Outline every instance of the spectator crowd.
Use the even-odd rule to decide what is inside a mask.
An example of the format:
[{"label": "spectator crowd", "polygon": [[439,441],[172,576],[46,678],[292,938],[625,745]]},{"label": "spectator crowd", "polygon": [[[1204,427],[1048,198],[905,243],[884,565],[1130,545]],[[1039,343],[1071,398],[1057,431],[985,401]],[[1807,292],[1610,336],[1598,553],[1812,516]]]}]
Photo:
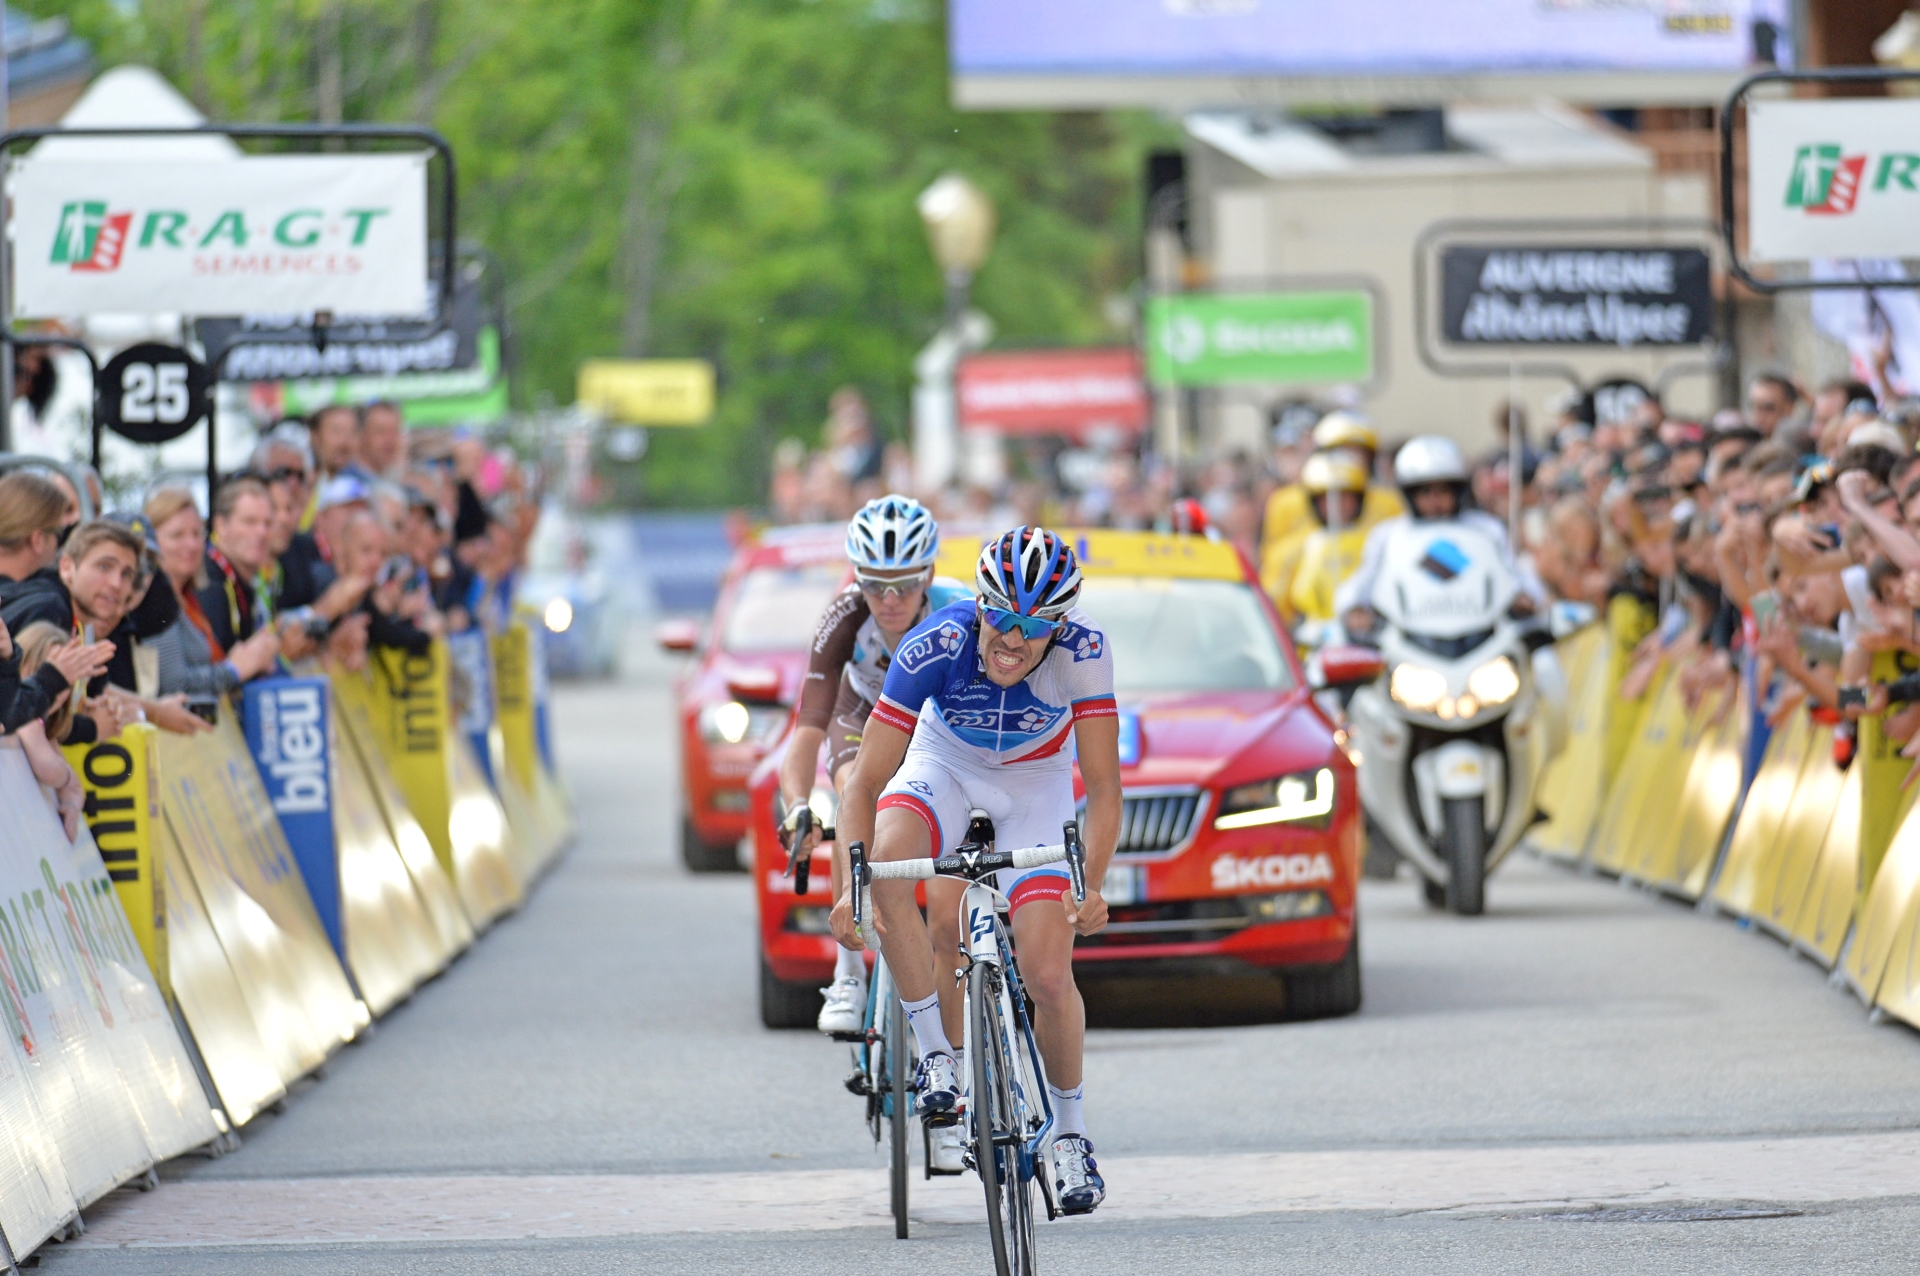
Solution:
[{"label": "spectator crowd", "polygon": [[[510,616],[513,579],[523,563],[539,508],[527,474],[510,456],[457,433],[405,430],[398,407],[383,403],[326,406],[305,420],[287,419],[261,435],[245,469],[224,475],[204,499],[192,486],[156,485],[131,507],[88,518],[102,503],[102,487],[90,469],[28,462],[0,471],[0,736],[14,736],[40,780],[56,791],[71,836],[83,801],[77,779],[56,746],[111,739],[134,721],[188,735],[212,730],[225,696],[251,680],[298,671],[362,668],[377,648],[421,652],[437,638],[470,630],[496,632]],[[455,667],[455,699],[468,694]]]}]

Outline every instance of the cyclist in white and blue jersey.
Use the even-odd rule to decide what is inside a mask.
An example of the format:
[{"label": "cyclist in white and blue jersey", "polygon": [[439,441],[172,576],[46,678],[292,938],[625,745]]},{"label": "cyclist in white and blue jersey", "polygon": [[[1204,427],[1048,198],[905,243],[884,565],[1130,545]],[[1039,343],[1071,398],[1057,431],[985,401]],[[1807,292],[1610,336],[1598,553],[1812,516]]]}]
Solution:
[{"label": "cyclist in white and blue jersey", "polygon": [[[864,842],[877,862],[945,854],[964,842],[971,808],[988,812],[1001,851],[1060,843],[1063,823],[1075,817],[1072,766],[1076,752],[1085,789],[1086,900],[1075,906],[1064,867],[1000,872],[998,887],[1012,902],[1012,927],[1056,1119],[1057,1195],[1067,1213],[1089,1213],[1105,1196],[1083,1115],[1084,1008],[1071,972],[1074,934],[1096,934],[1108,920],[1100,888],[1116,846],[1121,809],[1118,727],[1111,660],[1104,636],[1075,607],[1081,582],[1072,549],[1046,529],[1020,527],[984,547],[976,571],[977,600],[942,608],[908,634],[897,650],[841,798],[838,845]],[[922,1060],[916,1082],[919,1113],[930,1128],[959,1121],[960,1068],[950,1041],[960,1035],[963,996],[958,983],[937,968],[928,928],[915,905],[911,882],[876,881],[872,890],[881,941]],[[842,892],[831,917],[835,935],[848,949],[862,946],[851,924],[851,892]]]}]

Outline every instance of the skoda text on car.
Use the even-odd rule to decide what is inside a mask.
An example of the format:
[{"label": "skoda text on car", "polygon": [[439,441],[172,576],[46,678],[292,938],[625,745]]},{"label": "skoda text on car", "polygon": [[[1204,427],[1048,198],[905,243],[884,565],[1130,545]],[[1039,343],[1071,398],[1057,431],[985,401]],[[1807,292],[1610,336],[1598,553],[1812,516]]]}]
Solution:
[{"label": "skoda text on car", "polygon": [[802,679],[815,624],[826,603],[847,578],[843,526],[790,527],[767,532],[741,549],[723,580],[711,620],[703,632],[691,622],[669,622],[659,628],[663,647],[697,652],[677,686],[681,739],[683,817],[681,827],[683,859],[696,871],[734,868],[737,844],[748,826],[748,781],[756,765],[785,728]]},{"label": "skoda text on car", "polygon": [[[1267,970],[1282,977],[1290,1014],[1342,1014],[1357,1007],[1360,993],[1355,897],[1363,840],[1355,771],[1335,727],[1313,701],[1294,655],[1251,565],[1230,545],[1198,537],[1107,531],[1067,532],[1085,575],[1079,606],[1112,646],[1120,716],[1124,793],[1119,847],[1103,888],[1112,920],[1103,933],[1077,941],[1076,962],[1083,975]],[[833,955],[823,846],[806,896],[796,897],[774,829],[774,767],[770,762],[756,775],[753,797],[754,877],[760,908],[763,980],[816,988],[830,977]],[[968,580],[980,538],[945,534],[938,572]]]}]

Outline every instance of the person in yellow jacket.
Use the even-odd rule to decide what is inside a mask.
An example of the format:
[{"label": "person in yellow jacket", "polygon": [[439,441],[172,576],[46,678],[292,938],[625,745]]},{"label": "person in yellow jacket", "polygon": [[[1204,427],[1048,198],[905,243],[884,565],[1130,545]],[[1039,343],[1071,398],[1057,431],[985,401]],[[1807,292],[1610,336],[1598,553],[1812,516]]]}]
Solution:
[{"label": "person in yellow jacket", "polygon": [[1265,561],[1270,571],[1262,581],[1290,629],[1305,621],[1330,621],[1335,617],[1334,590],[1358,567],[1370,527],[1360,519],[1368,486],[1368,471],[1340,451],[1314,453],[1303,469],[1300,483],[1307,497],[1310,522],[1271,550]]},{"label": "person in yellow jacket", "polygon": [[[1310,506],[1310,495],[1303,483],[1295,483],[1276,490],[1269,499],[1264,515],[1262,537],[1263,580],[1273,573],[1269,561],[1291,537],[1319,525]],[[1356,414],[1336,410],[1323,417],[1313,430],[1312,439],[1316,454],[1340,452],[1371,477],[1379,440],[1374,430]],[[1369,529],[1381,521],[1407,513],[1404,499],[1393,487],[1368,481],[1356,526]]]}]

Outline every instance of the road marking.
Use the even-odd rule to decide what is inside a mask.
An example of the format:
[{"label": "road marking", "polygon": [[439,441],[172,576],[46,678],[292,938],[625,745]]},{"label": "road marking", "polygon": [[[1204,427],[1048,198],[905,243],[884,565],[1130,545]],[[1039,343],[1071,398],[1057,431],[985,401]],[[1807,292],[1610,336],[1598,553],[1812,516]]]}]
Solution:
[{"label": "road marking", "polygon": [[[1662,1201],[1818,1202],[1920,1195],[1920,1131],[1806,1138],[1648,1143],[1102,1158],[1110,1194],[1097,1219],[1215,1218],[1281,1212],[1345,1210],[1434,1211]],[[701,1232],[828,1230],[888,1223],[884,1169],[661,1175],[441,1175],[169,1182],[152,1192],[120,1191],[89,1210],[81,1247],[183,1247],[570,1238]],[[912,1214],[924,1222],[977,1223],[983,1208],[973,1176],[923,1182],[915,1172]]]}]

